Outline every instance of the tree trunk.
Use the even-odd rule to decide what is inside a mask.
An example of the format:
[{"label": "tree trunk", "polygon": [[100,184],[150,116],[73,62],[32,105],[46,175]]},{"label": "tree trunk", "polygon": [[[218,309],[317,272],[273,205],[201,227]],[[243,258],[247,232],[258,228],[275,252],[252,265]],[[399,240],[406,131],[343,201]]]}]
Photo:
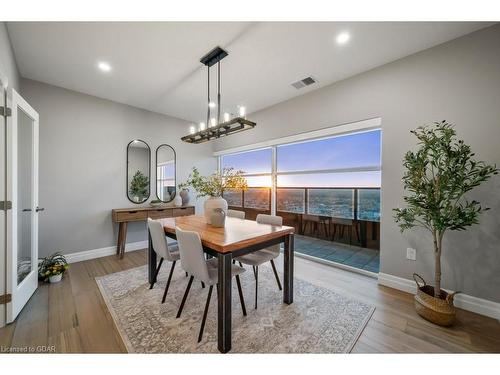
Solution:
[{"label": "tree trunk", "polygon": [[441,246],[444,232],[443,234],[435,230],[434,235],[434,259],[435,263],[434,280],[434,298],[441,298],[441,254],[442,246]]},{"label": "tree trunk", "polygon": [[435,261],[435,273],[434,298],[440,298],[441,294],[441,244],[442,234],[441,234],[435,230],[433,232],[434,241]]}]

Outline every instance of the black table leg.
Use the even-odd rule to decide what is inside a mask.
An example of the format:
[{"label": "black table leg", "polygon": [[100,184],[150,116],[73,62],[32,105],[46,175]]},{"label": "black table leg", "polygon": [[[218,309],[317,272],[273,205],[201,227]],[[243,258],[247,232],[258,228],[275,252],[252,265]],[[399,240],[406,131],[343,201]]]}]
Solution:
[{"label": "black table leg", "polygon": [[226,353],[231,350],[231,340],[232,310],[231,303],[232,277],[231,273],[232,261],[232,253],[227,253],[223,254],[219,252],[218,257],[218,350],[223,353]]},{"label": "black table leg", "polygon": [[284,276],[283,299],[284,303],[289,304],[293,303],[293,289],[294,255],[294,234],[290,234],[285,237],[284,248]]},{"label": "black table leg", "polygon": [[153,249],[151,237],[148,230],[148,280],[149,284],[154,284],[156,281],[155,272],[156,270],[157,256]]},{"label": "black table leg", "polygon": [[363,220],[361,221],[360,222],[360,231],[361,243],[361,247],[367,248],[367,222]]}]

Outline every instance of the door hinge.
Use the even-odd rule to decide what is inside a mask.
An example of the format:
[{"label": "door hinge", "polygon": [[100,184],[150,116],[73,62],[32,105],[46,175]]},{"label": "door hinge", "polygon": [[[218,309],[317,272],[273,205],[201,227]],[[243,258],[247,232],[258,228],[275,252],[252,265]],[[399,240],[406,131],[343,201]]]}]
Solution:
[{"label": "door hinge", "polygon": [[7,117],[11,116],[12,113],[11,108],[7,107],[0,106],[0,116]]},{"label": "door hinge", "polygon": [[11,302],[12,300],[12,295],[10,294],[3,294],[5,295],[0,295],[0,305],[6,304]]},{"label": "door hinge", "polygon": [[12,209],[12,202],[10,201],[0,201],[0,210],[8,210]]}]

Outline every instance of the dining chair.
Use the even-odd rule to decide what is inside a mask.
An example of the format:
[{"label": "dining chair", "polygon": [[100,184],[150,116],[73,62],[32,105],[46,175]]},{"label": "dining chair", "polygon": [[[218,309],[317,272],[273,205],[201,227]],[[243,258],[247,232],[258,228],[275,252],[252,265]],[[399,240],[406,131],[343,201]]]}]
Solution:
[{"label": "dining chair", "polygon": [[[258,274],[259,266],[269,261],[271,265],[280,291],[282,288],[278,274],[275,266],[274,259],[280,255],[280,245],[278,244],[258,251],[235,258],[236,261],[244,264],[251,265],[253,268],[255,279],[255,309],[257,309],[258,289]],[[264,214],[258,214],[255,220],[259,223],[278,226],[282,226],[282,217]]]},{"label": "dining chair", "polygon": [[[214,284],[218,286],[218,258],[205,259],[200,237],[197,232],[183,230],[176,226],[176,235],[178,242],[180,252],[181,266],[190,276],[189,281],[179,308],[176,318],[180,317],[190,290],[192,282],[195,278],[209,286],[209,289],[197,342],[201,342],[203,333]],[[242,307],[243,315],[247,316],[239,274],[245,272],[245,269],[233,264],[231,269],[231,273],[236,279],[240,302]],[[218,288],[216,293],[219,295]]]},{"label": "dining chair", "polygon": [[[156,280],[158,274],[164,260],[165,259],[170,262],[172,262],[172,264],[165,289],[162,299],[162,303],[164,303],[167,295],[173,273],[176,263],[180,258],[178,243],[174,243],[169,246],[162,226],[160,222],[152,219],[148,217],[148,227],[152,242],[153,249],[160,258],[160,261],[155,272],[154,280]],[[154,287],[154,282],[150,284],[150,289]]]},{"label": "dining chair", "polygon": [[228,209],[227,211],[227,215],[228,217],[232,217],[241,219],[245,219],[245,212],[243,211]]}]

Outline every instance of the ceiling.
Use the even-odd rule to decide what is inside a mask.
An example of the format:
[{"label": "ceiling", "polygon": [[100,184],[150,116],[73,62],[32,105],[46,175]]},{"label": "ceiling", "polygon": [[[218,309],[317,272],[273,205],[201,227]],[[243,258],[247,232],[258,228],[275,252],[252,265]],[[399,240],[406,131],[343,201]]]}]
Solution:
[{"label": "ceiling", "polygon": [[[218,44],[230,53],[221,63],[222,97],[221,111],[237,113],[237,105],[244,105],[249,113],[256,111],[447,41],[491,25],[483,22],[357,22],[353,23],[335,22],[265,22],[259,23],[229,22],[153,23],[137,22],[133,23],[111,22],[102,23],[14,22],[8,24],[8,30],[21,76],[118,102],[173,116],[193,122],[204,121],[206,117],[207,93],[206,68],[198,61],[203,55]],[[311,75],[317,80],[316,84],[297,90],[291,83]],[[342,32],[348,32],[352,38],[344,45],[336,44],[336,36]],[[97,67],[98,61],[106,61],[112,66],[111,72],[103,73]],[[215,89],[211,95],[215,101]],[[215,79],[215,68],[211,77]]]}]

